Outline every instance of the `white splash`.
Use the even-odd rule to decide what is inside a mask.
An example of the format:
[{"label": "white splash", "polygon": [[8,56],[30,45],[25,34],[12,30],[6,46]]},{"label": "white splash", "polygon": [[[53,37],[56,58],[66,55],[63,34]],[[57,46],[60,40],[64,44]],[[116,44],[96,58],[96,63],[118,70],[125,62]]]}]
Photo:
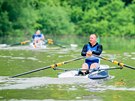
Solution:
[{"label": "white splash", "polygon": [[87,79],[89,78],[75,78],[77,77],[73,78],[74,77],[70,78],[65,78],[67,79],[63,78],[57,78],[45,77],[41,77],[25,78],[14,78],[2,77],[1,75],[0,80],[0,84],[1,82],[0,86],[0,90],[5,89],[25,89],[33,87],[42,86],[44,86],[50,84],[77,84],[81,83],[79,84],[83,83],[84,85],[84,83],[95,82],[92,80]]}]

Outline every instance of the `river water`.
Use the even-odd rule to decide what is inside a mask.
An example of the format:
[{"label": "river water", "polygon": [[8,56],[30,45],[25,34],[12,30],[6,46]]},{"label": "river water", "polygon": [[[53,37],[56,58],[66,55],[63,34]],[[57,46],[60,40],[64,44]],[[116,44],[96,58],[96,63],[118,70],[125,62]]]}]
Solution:
[{"label": "river water", "polygon": [[[11,78],[8,76],[1,75],[0,78],[0,92],[4,91],[17,90],[24,90],[31,89],[36,90],[40,88],[48,88],[53,85],[53,88],[57,87],[58,92],[59,91],[62,89],[70,91],[70,92],[79,90],[79,88],[83,88],[89,95],[89,91],[91,93],[95,92],[99,93],[102,92],[106,92],[103,94],[107,94],[108,91],[121,91],[122,95],[124,96],[123,90],[124,91],[133,92],[134,95],[135,91],[135,87],[133,86],[127,86],[128,81],[131,82],[132,78],[128,80],[121,81],[117,82],[116,81],[122,79],[117,79],[116,75],[110,75],[109,78],[101,80],[92,80],[85,77],[72,77],[61,78],[45,76],[35,77],[27,77],[15,78]],[[69,56],[73,58],[79,56],[78,53],[80,50],[72,48],[73,47],[66,49],[52,48],[51,47],[51,51],[49,48],[45,50],[46,49],[34,49],[28,46],[8,47],[2,46],[1,49],[3,51],[12,51],[16,50],[20,51],[21,50],[25,50],[37,52],[41,53],[46,52],[47,52],[46,58],[50,58],[56,54],[60,54],[58,56],[59,59]],[[18,60],[23,62],[27,61],[31,61],[45,64],[48,60],[44,61],[39,59],[38,57],[32,56],[26,56],[25,53],[19,53],[19,56],[15,55],[13,54],[15,53],[5,55],[1,53],[0,55],[0,59],[3,60],[10,59],[10,61],[7,61],[7,64],[10,64],[11,60],[14,61],[18,61]],[[114,54],[108,53],[104,51],[102,56],[107,57],[108,57],[113,60],[122,58],[122,61],[127,61],[128,63],[132,63],[133,60],[133,64],[130,64],[133,66],[135,62],[135,52],[130,52],[126,51],[120,54],[116,53]],[[103,101],[103,99],[102,97],[97,95],[93,97],[93,95],[89,96],[84,96],[86,95],[82,96],[84,97],[76,96],[75,100],[88,101],[90,100],[88,99],[92,99],[92,101]],[[18,98],[14,97],[12,97],[8,98],[8,95],[7,98],[10,100],[8,101],[18,101]],[[51,101],[59,99],[60,98],[49,98],[51,99],[46,98],[48,99],[43,99],[43,101]],[[31,99],[23,97],[19,100],[22,101],[31,101]],[[2,97],[5,95],[0,95],[0,99],[3,99],[3,101],[6,97]],[[108,85],[106,83],[111,80],[113,83]],[[68,54],[74,51],[74,56],[73,54],[67,55]],[[63,86],[63,85],[68,85],[65,89]],[[133,100],[132,96],[130,96],[131,101]],[[36,100],[37,99],[32,99],[32,101],[36,101]],[[121,73],[120,75],[123,75],[123,78],[125,75]],[[72,98],[68,98],[72,101]],[[113,84],[116,83],[118,83],[115,85]],[[133,82],[131,84],[135,82],[133,80]],[[41,101],[39,100],[41,99],[37,100],[38,101]]]}]

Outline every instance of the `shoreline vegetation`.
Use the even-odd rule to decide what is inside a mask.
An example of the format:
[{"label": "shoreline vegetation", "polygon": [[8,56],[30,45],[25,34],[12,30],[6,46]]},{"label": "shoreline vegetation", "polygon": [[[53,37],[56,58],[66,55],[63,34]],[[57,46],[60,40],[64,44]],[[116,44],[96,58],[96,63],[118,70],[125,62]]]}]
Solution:
[{"label": "shoreline vegetation", "polygon": [[27,40],[31,40],[31,36],[35,33],[36,30],[41,30],[42,34],[44,34],[47,39],[51,38],[55,41],[62,44],[77,44],[81,47],[83,46],[82,45],[88,41],[89,34],[95,33],[99,35],[100,37],[100,42],[104,45],[104,49],[107,50],[111,49],[115,50],[127,50],[125,49],[134,50],[135,48],[135,44],[134,46],[135,40],[135,15],[134,11],[135,7],[135,0],[95,0],[97,1],[89,0],[50,0],[29,0],[22,0],[22,2],[11,0],[1,0],[0,3],[0,30],[0,44],[13,44],[17,42],[21,42]]},{"label": "shoreline vegetation", "polygon": [[124,37],[126,36],[131,37],[135,37],[135,12],[134,14],[135,6],[135,0],[80,0],[50,0],[22,0],[22,2],[18,1],[10,0],[1,0],[0,3],[0,33],[0,37],[6,37],[4,36],[15,37],[25,37],[30,35],[30,36],[38,29],[40,29],[42,33],[46,33],[46,34],[54,36],[61,35],[79,35],[83,36],[87,35],[91,33],[96,33],[100,35],[101,36],[116,36],[114,37],[120,36]]}]

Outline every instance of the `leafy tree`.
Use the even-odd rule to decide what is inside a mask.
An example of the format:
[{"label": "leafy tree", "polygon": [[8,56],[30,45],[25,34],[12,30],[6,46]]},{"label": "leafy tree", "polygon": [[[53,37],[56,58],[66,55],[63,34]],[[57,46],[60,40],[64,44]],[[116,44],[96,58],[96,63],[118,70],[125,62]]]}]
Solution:
[{"label": "leafy tree", "polygon": [[0,36],[20,36],[20,37],[24,36],[29,33],[29,34],[33,34],[33,33],[36,29],[40,29],[44,32],[42,33],[53,34],[76,34],[83,35],[89,33],[97,33],[101,35],[105,35],[126,36],[135,36],[135,15],[134,11],[135,7],[135,0],[20,0],[7,0],[0,0]]}]

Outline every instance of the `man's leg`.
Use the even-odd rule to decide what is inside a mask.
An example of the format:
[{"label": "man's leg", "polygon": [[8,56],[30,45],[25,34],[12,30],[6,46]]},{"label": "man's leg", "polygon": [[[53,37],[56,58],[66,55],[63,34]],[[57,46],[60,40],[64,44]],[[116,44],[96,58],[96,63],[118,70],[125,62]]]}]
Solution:
[{"label": "man's leg", "polygon": [[80,75],[85,75],[88,70],[88,64],[87,63],[83,63],[82,66],[81,70],[79,70],[77,76]]},{"label": "man's leg", "polygon": [[85,73],[89,68],[87,63],[83,63],[85,64],[82,64],[82,72]]},{"label": "man's leg", "polygon": [[90,69],[93,69],[98,70],[100,66],[99,63],[93,63],[90,65]]},{"label": "man's leg", "polygon": [[84,75],[90,73],[88,72],[89,68],[89,67],[87,63],[83,63],[82,65],[82,69],[80,71],[79,69],[78,75],[81,75],[79,74]]}]

